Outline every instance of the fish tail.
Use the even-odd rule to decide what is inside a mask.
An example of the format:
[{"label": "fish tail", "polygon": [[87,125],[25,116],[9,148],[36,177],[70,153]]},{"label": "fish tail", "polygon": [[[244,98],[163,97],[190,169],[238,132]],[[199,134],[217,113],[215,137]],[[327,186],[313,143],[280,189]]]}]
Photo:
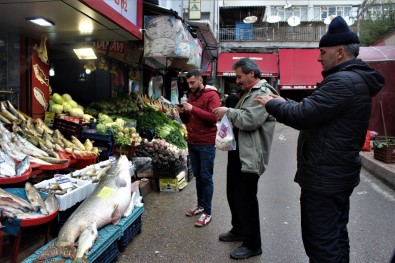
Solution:
[{"label": "fish tail", "polygon": [[46,259],[54,257],[58,255],[59,255],[59,253],[58,248],[53,245],[51,245],[42,252],[37,258],[38,261],[42,261]]},{"label": "fish tail", "polygon": [[61,256],[65,258],[75,258],[76,256],[77,250],[75,246],[71,245],[67,245],[58,248]]},{"label": "fish tail", "polygon": [[72,245],[61,245],[55,246],[57,245],[51,245],[38,256],[37,259],[41,261],[47,259],[55,257],[60,255],[61,256],[64,258],[69,258],[71,259],[76,257],[76,252],[77,252],[76,248]]}]

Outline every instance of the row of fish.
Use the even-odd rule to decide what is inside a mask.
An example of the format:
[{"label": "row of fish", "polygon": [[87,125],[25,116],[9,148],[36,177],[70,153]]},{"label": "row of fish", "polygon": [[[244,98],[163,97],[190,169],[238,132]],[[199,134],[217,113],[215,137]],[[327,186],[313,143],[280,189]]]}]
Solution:
[{"label": "row of fish", "polygon": [[0,219],[8,218],[9,221],[16,218],[21,219],[28,219],[42,217],[52,213],[58,209],[58,203],[56,198],[54,194],[49,194],[44,201],[39,192],[30,182],[25,182],[25,191],[27,198],[27,200],[10,193],[0,188]]},{"label": "row of fish", "polygon": [[[68,156],[70,154],[74,156],[98,155],[98,148],[93,146],[93,142],[88,139],[83,143],[73,135],[70,141],[64,137],[59,130],[52,130],[39,118],[33,119],[14,108],[9,101],[1,101],[0,107],[0,178],[8,178],[22,175],[29,169],[30,163],[42,165],[61,164],[69,161]],[[9,131],[3,124],[12,124],[12,132]]]},{"label": "row of fish", "polygon": [[122,217],[130,215],[134,206],[133,197],[132,193],[139,189],[137,183],[132,186],[130,169],[131,165],[126,155],[120,156],[115,164],[110,164],[110,168],[106,169],[95,189],[89,197],[83,201],[75,211],[68,219],[60,230],[59,234],[54,243],[41,253],[36,259],[40,261],[59,256],[74,259],[74,261],[86,261],[85,256],[93,245],[98,236],[97,231],[110,223],[117,224]]}]

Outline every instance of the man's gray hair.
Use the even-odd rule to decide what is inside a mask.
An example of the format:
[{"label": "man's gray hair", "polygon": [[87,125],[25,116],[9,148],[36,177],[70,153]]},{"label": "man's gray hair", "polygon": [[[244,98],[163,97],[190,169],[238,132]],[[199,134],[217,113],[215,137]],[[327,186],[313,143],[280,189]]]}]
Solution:
[{"label": "man's gray hair", "polygon": [[251,72],[252,70],[254,73],[254,77],[256,78],[260,78],[261,76],[261,72],[255,61],[249,58],[242,58],[236,62],[233,66],[233,70],[240,67],[243,73],[247,74]]},{"label": "man's gray hair", "polygon": [[354,58],[356,58],[359,54],[360,44],[354,43],[356,44],[352,44],[346,45],[345,44],[344,49],[348,56],[350,56]]}]

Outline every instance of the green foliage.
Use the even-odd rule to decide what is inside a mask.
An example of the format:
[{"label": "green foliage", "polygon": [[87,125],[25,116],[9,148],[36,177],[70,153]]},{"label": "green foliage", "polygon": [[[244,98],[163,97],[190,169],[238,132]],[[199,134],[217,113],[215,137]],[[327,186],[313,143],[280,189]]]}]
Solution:
[{"label": "green foliage", "polygon": [[378,16],[373,9],[375,1],[372,1],[371,6],[367,8],[363,15],[363,19],[358,20],[359,26],[359,34],[362,47],[363,46],[369,46],[393,32],[395,31],[395,12],[394,5],[392,1],[388,1],[388,3],[382,6],[382,13]]}]

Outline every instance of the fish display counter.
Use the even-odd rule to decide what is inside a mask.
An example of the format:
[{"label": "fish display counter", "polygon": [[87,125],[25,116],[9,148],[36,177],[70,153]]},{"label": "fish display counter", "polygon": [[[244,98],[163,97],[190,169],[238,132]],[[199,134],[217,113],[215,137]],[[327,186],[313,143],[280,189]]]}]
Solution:
[{"label": "fish display counter", "polygon": [[[10,262],[17,262],[17,259],[19,252],[20,243],[22,239],[23,229],[26,227],[32,227],[47,224],[47,227],[45,235],[45,239],[44,244],[48,243],[50,236],[50,224],[56,217],[58,213],[58,209],[54,208],[53,210],[48,210],[47,214],[38,214],[34,217],[20,218],[15,218],[11,220],[7,219],[3,220],[3,227],[0,232],[2,231],[6,233],[15,237],[13,241],[12,247],[11,258]],[[8,193],[15,196],[27,201],[29,200],[26,192],[25,188],[5,188],[1,189]],[[47,199],[47,194],[43,193],[39,193],[42,199]],[[2,247],[3,241],[3,235],[0,235],[0,244]],[[3,249],[0,247],[0,251]]]},{"label": "fish display counter", "polygon": [[26,181],[31,177],[32,167],[30,166],[22,175],[13,177],[0,177],[0,185],[8,185],[22,182]]},{"label": "fish display counter", "polygon": [[91,181],[79,180],[80,179],[69,178],[73,187],[68,191],[62,191],[60,188],[57,193],[54,187],[58,184],[55,178],[50,179],[41,182],[34,185],[38,190],[42,192],[49,191],[55,191],[55,195],[59,205],[59,211],[64,211],[70,208],[76,204],[86,199],[93,191],[94,187]]}]

